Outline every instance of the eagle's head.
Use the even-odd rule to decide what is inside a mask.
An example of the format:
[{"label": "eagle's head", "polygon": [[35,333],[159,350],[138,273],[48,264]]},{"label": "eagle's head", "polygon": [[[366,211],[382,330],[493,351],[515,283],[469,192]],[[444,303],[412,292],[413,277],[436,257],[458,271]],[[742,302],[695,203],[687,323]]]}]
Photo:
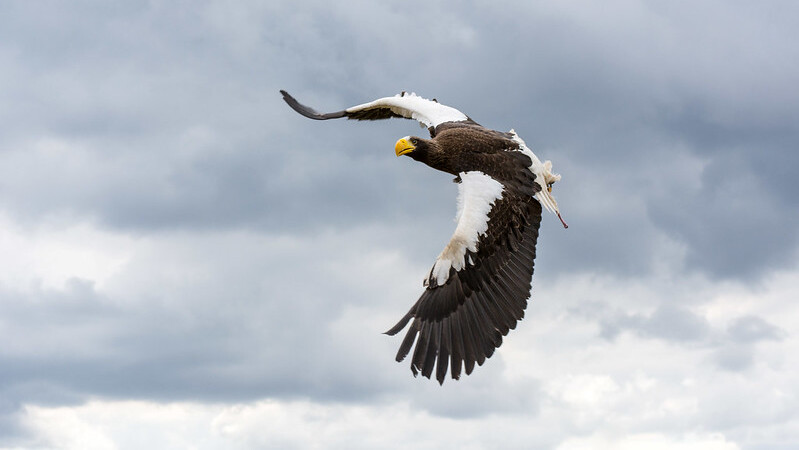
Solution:
[{"label": "eagle's head", "polygon": [[414,136],[407,136],[398,140],[395,145],[395,152],[397,156],[407,155],[418,159],[421,153],[426,153],[428,150],[428,141]]}]

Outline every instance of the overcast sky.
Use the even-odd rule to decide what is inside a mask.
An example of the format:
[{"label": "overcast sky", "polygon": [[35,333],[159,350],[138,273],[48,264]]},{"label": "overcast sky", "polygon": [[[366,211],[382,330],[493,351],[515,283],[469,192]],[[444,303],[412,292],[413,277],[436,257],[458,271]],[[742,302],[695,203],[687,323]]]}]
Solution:
[{"label": "overcast sky", "polygon": [[[0,2],[0,449],[513,448],[559,449],[793,449],[799,445],[799,310],[795,305],[799,287],[799,5],[790,1],[644,1],[454,2],[374,1]],[[422,280],[453,230],[457,189],[450,177],[393,152],[398,137],[426,132],[410,121],[308,121],[282,103],[279,88],[320,110],[336,110],[407,90],[455,107],[487,127],[516,131],[564,177],[554,190],[569,229],[547,214],[542,225],[531,300],[525,318],[493,357],[470,376],[438,386],[392,360],[401,339],[380,334],[400,319],[422,292]]]}]

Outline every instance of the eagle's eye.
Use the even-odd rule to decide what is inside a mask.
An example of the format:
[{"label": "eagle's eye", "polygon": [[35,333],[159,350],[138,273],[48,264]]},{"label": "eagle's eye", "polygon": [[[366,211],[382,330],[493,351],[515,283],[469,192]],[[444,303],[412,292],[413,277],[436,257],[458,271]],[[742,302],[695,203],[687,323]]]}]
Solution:
[{"label": "eagle's eye", "polygon": [[413,139],[412,137],[411,142],[413,145],[417,145],[418,143],[418,139],[414,138]]}]

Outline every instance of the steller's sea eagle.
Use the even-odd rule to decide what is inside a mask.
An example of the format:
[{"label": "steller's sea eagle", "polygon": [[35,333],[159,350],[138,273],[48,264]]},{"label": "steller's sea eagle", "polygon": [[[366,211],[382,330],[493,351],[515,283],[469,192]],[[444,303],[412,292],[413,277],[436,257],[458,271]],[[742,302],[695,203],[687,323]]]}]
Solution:
[{"label": "steller's sea eagle", "polygon": [[552,185],[562,177],[553,173],[551,161],[541,162],[514,131],[500,132],[482,127],[457,109],[406,92],[330,113],[320,113],[300,103],[285,91],[281,90],[284,101],[298,113],[311,119],[324,120],[344,117],[359,120],[377,120],[395,117],[415,119],[428,128],[431,140],[407,135],[395,143],[396,156],[406,155],[435,169],[454,175],[459,188],[456,231],[436,260],[424,282],[425,290],[408,312],[387,334],[394,335],[411,323],[396,356],[398,362],[402,361],[415,345],[410,366],[415,377],[419,373],[429,379],[435,368],[437,381],[443,385],[449,367],[452,379],[459,379],[463,367],[467,375],[473,371],[475,363],[482,365],[502,343],[502,338],[523,318],[530,292],[542,207],[557,214],[564,226],[556,201],[551,194]]}]

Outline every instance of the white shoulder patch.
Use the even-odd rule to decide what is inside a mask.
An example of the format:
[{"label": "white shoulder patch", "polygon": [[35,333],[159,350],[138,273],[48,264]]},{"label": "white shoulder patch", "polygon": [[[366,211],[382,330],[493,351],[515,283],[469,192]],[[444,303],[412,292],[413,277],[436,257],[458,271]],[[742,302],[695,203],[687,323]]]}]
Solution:
[{"label": "white shoulder patch", "polygon": [[401,94],[391,97],[386,97],[375,100],[371,102],[351,107],[345,110],[349,113],[353,113],[369,109],[384,108],[389,108],[393,112],[407,118],[417,120],[426,127],[437,126],[442,123],[453,121],[463,121],[469,119],[466,115],[454,108],[418,96],[414,93],[408,94]]},{"label": "white shoulder patch", "polygon": [[466,266],[466,251],[477,252],[477,244],[479,237],[485,234],[488,228],[489,212],[496,201],[502,198],[504,187],[500,182],[482,172],[475,171],[460,173],[461,183],[459,184],[458,207],[456,218],[457,226],[452,238],[438,257],[432,269],[431,277],[435,279],[438,285],[442,285],[447,281],[450,268],[460,270]]}]

